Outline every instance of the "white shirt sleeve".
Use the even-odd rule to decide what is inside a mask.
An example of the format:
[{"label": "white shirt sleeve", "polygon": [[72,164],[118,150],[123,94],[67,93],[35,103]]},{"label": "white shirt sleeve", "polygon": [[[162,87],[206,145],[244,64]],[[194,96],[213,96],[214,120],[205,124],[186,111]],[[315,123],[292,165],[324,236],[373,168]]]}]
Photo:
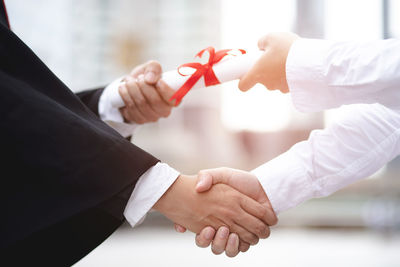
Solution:
[{"label": "white shirt sleeve", "polygon": [[149,169],[141,176],[136,185],[124,211],[124,215],[128,222],[133,227],[142,222],[147,213],[175,181],[179,177],[179,172],[164,163],[158,163]]},{"label": "white shirt sleeve", "polygon": [[299,111],[306,112],[319,111],[340,106],[344,104],[363,103],[379,103],[390,108],[400,108],[400,39],[393,39],[364,42],[336,42],[324,40],[301,39],[293,43],[289,52],[286,64],[286,70],[287,80],[294,105]]},{"label": "white shirt sleeve", "polygon": [[111,98],[110,96],[112,91],[118,90],[118,88],[122,78],[118,78],[108,85],[104,90],[100,97],[98,107],[100,118],[124,137],[131,136],[138,124],[132,123],[125,123],[123,117],[118,108],[113,107],[110,100]]},{"label": "white shirt sleeve", "polygon": [[400,153],[400,111],[389,109],[379,104],[357,105],[348,106],[348,116],[343,120],[334,124],[330,127],[323,130],[313,130],[308,140],[296,144],[291,149],[274,159],[264,164],[252,171],[258,178],[270,200],[275,212],[279,213],[288,209],[294,207],[311,198],[326,196],[356,181],[372,174]]}]

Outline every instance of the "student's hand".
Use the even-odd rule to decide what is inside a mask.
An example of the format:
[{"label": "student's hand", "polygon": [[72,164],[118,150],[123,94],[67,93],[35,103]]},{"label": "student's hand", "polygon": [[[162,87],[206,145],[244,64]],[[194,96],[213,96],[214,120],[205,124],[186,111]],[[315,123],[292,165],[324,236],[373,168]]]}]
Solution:
[{"label": "student's hand", "polygon": [[252,68],[249,72],[248,72],[240,79],[239,86],[240,90],[246,91],[253,87],[257,83],[261,83],[270,90],[279,90],[283,93],[289,92],[288,84],[286,78],[286,60],[290,49],[293,43],[300,38],[296,34],[290,33],[270,33],[259,39],[258,45],[259,49],[265,51],[265,52]]},{"label": "student's hand", "polygon": [[119,87],[119,92],[126,106],[120,109],[121,113],[126,121],[133,122],[139,124],[156,121],[162,117],[167,117],[169,116],[174,105],[174,102],[168,101],[175,91],[168,86],[165,82],[161,80],[162,69],[160,64],[155,61],[151,61],[138,66],[131,71],[131,73],[124,78],[124,82]]}]

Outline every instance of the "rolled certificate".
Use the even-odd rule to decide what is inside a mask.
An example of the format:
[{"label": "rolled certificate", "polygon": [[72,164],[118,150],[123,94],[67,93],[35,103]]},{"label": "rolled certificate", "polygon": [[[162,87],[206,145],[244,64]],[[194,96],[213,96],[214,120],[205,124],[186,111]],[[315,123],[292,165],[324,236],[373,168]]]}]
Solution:
[{"label": "rolled certificate", "polygon": [[[263,51],[252,51],[252,52],[240,55],[234,56],[228,56],[224,57],[221,61],[212,65],[212,69],[219,83],[222,83],[234,80],[239,79],[251,68],[260,57],[263,53]],[[182,88],[182,87],[191,77],[191,75],[182,75],[178,69],[162,73],[162,80],[168,84],[172,89],[176,91]],[[125,105],[122,99],[117,90],[115,90],[111,96],[110,94],[110,101],[113,107],[117,108],[121,108]],[[204,76],[201,76],[189,89],[202,88],[206,87],[206,82]]]}]

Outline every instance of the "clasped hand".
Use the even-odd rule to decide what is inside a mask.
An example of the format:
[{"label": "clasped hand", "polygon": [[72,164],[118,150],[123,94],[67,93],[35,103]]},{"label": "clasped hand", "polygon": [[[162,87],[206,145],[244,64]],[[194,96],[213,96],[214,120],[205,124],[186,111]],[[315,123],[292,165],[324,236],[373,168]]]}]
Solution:
[{"label": "clasped hand", "polygon": [[208,247],[212,241],[212,252],[220,255],[224,250],[229,257],[236,256],[240,251],[244,252],[248,250],[249,246],[257,244],[260,238],[267,238],[270,233],[269,226],[277,224],[277,218],[262,187],[256,177],[252,173],[226,168],[200,171],[197,177],[181,175],[157,203],[153,208],[159,211],[177,224],[176,229],[181,232],[188,229],[196,234],[196,244],[201,247]]}]

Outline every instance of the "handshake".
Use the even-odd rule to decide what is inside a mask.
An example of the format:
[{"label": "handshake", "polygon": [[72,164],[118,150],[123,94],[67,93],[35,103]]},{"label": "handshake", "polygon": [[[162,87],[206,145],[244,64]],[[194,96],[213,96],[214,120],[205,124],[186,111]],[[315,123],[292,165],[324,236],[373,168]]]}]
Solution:
[{"label": "handshake", "polygon": [[220,168],[200,171],[197,176],[180,175],[175,182],[166,192],[153,207],[175,223],[175,227],[178,232],[184,232],[188,229],[196,234],[196,244],[200,247],[208,247],[212,241],[212,253],[219,254],[225,251],[227,256],[234,257],[240,252],[246,252],[251,245],[257,244],[260,238],[267,238],[270,233],[269,226],[277,224],[277,218],[267,196],[264,191],[256,176],[248,172],[227,168]]}]

